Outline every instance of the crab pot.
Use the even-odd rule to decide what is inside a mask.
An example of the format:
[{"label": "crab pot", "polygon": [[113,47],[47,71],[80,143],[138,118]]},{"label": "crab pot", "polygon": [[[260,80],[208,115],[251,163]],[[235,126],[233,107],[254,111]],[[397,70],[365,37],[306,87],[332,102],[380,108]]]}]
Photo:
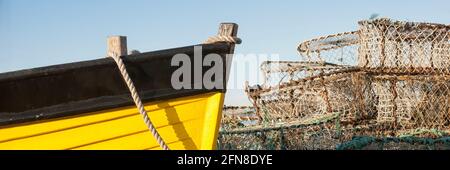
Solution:
[{"label": "crab pot", "polygon": [[450,43],[449,39],[450,33],[450,26],[441,24],[424,23],[410,22],[392,21],[388,19],[378,19],[376,20],[367,20],[359,22],[359,36],[360,40],[358,67],[373,69],[381,69],[385,72],[411,72],[415,73],[434,72],[439,72],[450,73]]}]

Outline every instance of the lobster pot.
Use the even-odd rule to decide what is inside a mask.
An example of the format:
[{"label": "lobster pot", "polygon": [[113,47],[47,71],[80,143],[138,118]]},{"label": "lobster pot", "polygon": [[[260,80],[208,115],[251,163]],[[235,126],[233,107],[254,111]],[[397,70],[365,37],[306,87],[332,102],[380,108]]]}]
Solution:
[{"label": "lobster pot", "polygon": [[359,43],[359,36],[357,30],[352,32],[347,32],[329,35],[317,38],[303,42],[299,45],[297,49],[304,60],[312,62],[316,62],[318,61],[322,62],[333,63],[341,65],[349,65],[353,66],[357,64],[357,60]]},{"label": "lobster pot", "polygon": [[264,89],[253,91],[248,93],[250,97],[254,102],[260,113],[265,120],[271,122],[310,119],[319,116],[331,113],[339,113],[342,121],[350,121],[365,117],[369,117],[374,114],[373,98],[374,94],[371,90],[367,75],[357,72],[350,72],[348,73],[333,74],[326,76],[320,76],[309,79],[305,79],[269,89]]},{"label": "lobster pot", "polygon": [[334,64],[321,62],[299,61],[266,61],[261,64],[261,73],[263,74],[263,78],[264,82],[262,86],[267,88],[270,87],[275,87],[282,84],[285,84],[291,81],[298,81],[302,79],[314,76],[317,76],[321,74],[326,74],[334,72],[343,70],[347,70],[350,66],[345,66]]},{"label": "lobster pot", "polygon": [[393,129],[414,129],[418,128],[437,129],[441,129],[448,128],[450,124],[450,115],[448,114],[450,110],[450,76],[444,76],[416,75],[402,76],[377,75],[373,77],[372,87],[376,95],[376,108],[377,114],[376,119],[378,123],[387,125]]},{"label": "lobster pot", "polygon": [[419,73],[426,72],[439,72],[450,73],[450,63],[449,42],[450,26],[439,24],[424,23],[408,22],[392,21],[388,19],[378,19],[376,20],[368,20],[359,22],[359,35],[360,41],[358,61],[358,66],[371,69],[381,69],[386,72],[415,72]]}]

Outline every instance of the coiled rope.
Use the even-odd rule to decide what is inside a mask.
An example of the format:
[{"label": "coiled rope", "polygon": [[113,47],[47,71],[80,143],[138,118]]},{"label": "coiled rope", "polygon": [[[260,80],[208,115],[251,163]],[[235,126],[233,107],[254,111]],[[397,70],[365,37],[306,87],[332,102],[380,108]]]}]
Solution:
[{"label": "coiled rope", "polygon": [[165,150],[169,150],[169,148],[168,147],[159,134],[149,118],[145,109],[132,81],[129,76],[124,64],[121,58],[115,53],[110,57],[112,57],[116,63],[122,75],[122,76],[126,83],[129,89],[134,102],[136,105],[140,113],[143,117],[144,121],[152,135],[154,136],[161,148]]}]

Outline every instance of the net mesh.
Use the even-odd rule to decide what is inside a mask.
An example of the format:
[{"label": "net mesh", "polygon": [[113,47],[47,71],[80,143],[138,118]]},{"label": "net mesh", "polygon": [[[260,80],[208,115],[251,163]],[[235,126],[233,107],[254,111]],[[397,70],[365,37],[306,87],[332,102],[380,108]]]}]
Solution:
[{"label": "net mesh", "polygon": [[292,81],[300,80],[306,78],[313,76],[317,76],[321,74],[334,72],[335,71],[343,70],[352,66],[346,65],[339,65],[330,63],[313,61],[313,62],[306,61],[306,62],[301,61],[295,62],[297,61],[266,61],[261,64],[261,71],[264,76],[264,81],[262,85],[263,87],[268,88],[288,83]]},{"label": "net mesh", "polygon": [[382,69],[383,72],[430,73],[428,72],[449,73],[450,69],[450,26],[441,24],[423,23],[411,22],[393,21],[389,19],[380,19],[376,20],[359,21],[359,46],[360,44],[358,66],[370,69],[378,70]]},{"label": "net mesh", "polygon": [[311,150],[336,149],[340,150],[355,149],[367,149],[371,150],[378,149],[388,150],[409,149],[425,150],[434,149],[450,149],[450,139],[447,132],[434,129],[413,129],[395,132],[400,133],[394,136],[387,136],[384,134],[392,134],[393,130],[388,130],[381,125],[370,121],[362,121],[351,124],[340,121],[341,115],[337,113],[320,116],[313,119],[305,119],[297,121],[277,123],[268,125],[259,124],[244,126],[220,131],[218,143],[218,149],[237,150]]},{"label": "net mesh", "polygon": [[[388,19],[378,19],[359,22],[359,30],[317,38],[301,43],[297,49],[306,60],[305,62],[272,61],[264,63],[261,67],[266,79],[262,86],[247,86],[246,91],[253,104],[253,109],[249,112],[253,117],[253,122],[222,129],[219,142],[220,149],[449,149],[450,115],[450,60],[449,25],[392,21]],[[226,115],[222,126],[230,127],[226,122],[236,119]]]},{"label": "net mesh", "polygon": [[326,36],[313,39],[303,42],[299,45],[297,49],[302,57],[308,61],[326,61],[330,63],[334,63],[344,65],[355,65],[357,60],[358,51],[359,43],[359,37],[358,32],[354,31],[355,32],[347,32],[336,34]]}]

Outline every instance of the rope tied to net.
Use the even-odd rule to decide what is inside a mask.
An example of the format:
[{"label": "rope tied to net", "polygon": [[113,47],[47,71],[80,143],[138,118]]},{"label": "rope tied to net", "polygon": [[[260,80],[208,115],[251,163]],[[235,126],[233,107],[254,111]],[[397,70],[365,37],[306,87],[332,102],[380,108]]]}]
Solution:
[{"label": "rope tied to net", "polygon": [[241,44],[242,40],[240,38],[233,36],[226,36],[216,35],[218,36],[213,36],[208,38],[204,43],[205,44],[210,44],[218,42],[224,42],[236,44]]},{"label": "rope tied to net", "polygon": [[168,146],[166,144],[163,140],[159,133],[157,131],[153,124],[148,116],[141,99],[127,71],[122,59],[115,53],[114,53],[109,57],[113,58],[116,63],[125,82],[131,94],[132,98],[140,113],[143,117],[144,121],[148,128],[151,133],[155,138],[160,147],[165,150],[169,150]]}]

